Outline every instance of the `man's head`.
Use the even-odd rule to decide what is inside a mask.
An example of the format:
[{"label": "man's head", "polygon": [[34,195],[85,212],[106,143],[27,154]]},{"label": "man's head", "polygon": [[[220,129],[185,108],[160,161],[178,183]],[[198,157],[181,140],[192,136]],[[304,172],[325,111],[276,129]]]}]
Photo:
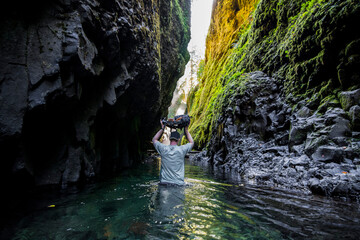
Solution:
[{"label": "man's head", "polygon": [[176,142],[176,144],[177,144],[180,138],[180,134],[176,131],[172,132],[171,131],[170,138],[171,143],[172,142]]}]

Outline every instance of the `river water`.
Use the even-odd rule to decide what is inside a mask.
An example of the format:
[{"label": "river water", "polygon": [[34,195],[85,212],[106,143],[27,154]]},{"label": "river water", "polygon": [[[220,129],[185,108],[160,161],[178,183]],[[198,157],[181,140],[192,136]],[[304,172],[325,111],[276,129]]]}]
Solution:
[{"label": "river water", "polygon": [[121,173],[121,176],[87,186],[79,192],[38,202],[37,210],[29,212],[13,225],[13,239],[82,239],[86,240],[97,239],[280,239],[359,239],[360,233],[360,212],[358,203],[331,200],[323,197],[310,196],[283,191],[257,187],[224,179],[221,174],[215,174],[213,169],[192,165],[187,162],[185,170],[187,186],[182,187],[158,185],[159,162],[155,161]]}]

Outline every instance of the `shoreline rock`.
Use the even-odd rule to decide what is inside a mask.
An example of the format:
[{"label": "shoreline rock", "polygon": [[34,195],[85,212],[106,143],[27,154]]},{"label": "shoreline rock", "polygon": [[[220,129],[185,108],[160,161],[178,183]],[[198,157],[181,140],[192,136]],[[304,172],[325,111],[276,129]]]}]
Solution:
[{"label": "shoreline rock", "polygon": [[[206,162],[214,166],[223,168],[225,172],[236,171],[242,179],[249,182],[289,189],[296,189],[300,191],[323,195],[358,199],[360,195],[360,139],[353,137],[353,127],[350,123],[350,116],[342,109],[337,106],[329,108],[323,113],[311,106],[311,101],[298,104],[294,109],[290,108],[276,79],[267,76],[260,72],[254,72],[247,74],[244,92],[229,95],[229,104],[224,106],[211,136],[211,140],[206,150],[190,158],[196,162]],[[357,104],[346,107],[349,109]],[[250,112],[248,106],[253,106]],[[348,95],[344,91],[342,95]]]}]

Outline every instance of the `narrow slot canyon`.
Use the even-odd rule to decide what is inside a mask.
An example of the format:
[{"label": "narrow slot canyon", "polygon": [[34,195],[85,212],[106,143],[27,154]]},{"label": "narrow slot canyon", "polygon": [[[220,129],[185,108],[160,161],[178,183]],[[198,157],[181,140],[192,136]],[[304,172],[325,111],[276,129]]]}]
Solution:
[{"label": "narrow slot canyon", "polygon": [[[360,34],[356,27],[360,17],[360,4],[358,0],[311,0],[307,1],[237,0],[37,0],[30,2],[21,0],[11,2],[0,9],[0,145],[1,154],[0,183],[4,201],[1,206],[0,239],[358,239],[360,215]],[[163,184],[166,170],[176,180],[180,175],[181,184]],[[176,157],[176,171],[168,169],[168,159],[181,152],[182,158]]]}]

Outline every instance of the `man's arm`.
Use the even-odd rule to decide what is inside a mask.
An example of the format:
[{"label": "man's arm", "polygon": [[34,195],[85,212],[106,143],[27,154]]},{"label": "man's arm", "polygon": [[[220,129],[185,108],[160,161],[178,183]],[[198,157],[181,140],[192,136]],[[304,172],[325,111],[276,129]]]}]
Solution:
[{"label": "man's arm", "polygon": [[194,141],[191,135],[188,130],[188,126],[186,126],[185,129],[185,134],[188,141],[192,144],[194,144]]},{"label": "man's arm", "polygon": [[155,135],[152,140],[152,141],[154,145],[156,141],[157,142],[163,133],[165,131],[162,129],[160,129]]},{"label": "man's arm", "polygon": [[160,119],[161,127],[162,127],[155,135],[152,140],[152,141],[154,145],[156,141],[157,142],[163,133],[164,131],[164,126],[162,122],[161,121]]}]

